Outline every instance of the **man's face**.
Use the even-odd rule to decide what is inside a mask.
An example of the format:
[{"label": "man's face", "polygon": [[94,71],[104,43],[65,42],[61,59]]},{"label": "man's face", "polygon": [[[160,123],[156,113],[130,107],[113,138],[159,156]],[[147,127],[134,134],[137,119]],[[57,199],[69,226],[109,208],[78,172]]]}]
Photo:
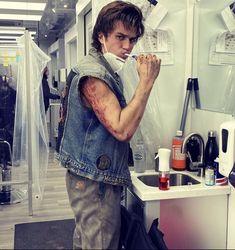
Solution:
[{"label": "man's face", "polygon": [[126,29],[121,21],[120,21],[116,23],[112,32],[108,34],[107,38],[105,38],[104,34],[100,34],[99,40],[102,45],[102,51],[103,53],[108,52],[110,52],[124,59],[128,57],[124,54],[130,54],[134,46],[138,39],[135,31]]}]

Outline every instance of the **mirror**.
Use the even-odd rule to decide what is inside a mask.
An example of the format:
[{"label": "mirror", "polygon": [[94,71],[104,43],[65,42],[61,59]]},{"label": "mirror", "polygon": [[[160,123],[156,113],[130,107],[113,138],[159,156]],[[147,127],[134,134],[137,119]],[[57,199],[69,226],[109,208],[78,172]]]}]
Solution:
[{"label": "mirror", "polygon": [[194,33],[193,56],[193,76],[198,78],[201,109],[206,110],[226,113],[231,114],[235,114],[235,87],[233,86],[235,82],[235,6],[235,2],[230,0],[212,0],[202,0],[195,3],[194,18]]}]

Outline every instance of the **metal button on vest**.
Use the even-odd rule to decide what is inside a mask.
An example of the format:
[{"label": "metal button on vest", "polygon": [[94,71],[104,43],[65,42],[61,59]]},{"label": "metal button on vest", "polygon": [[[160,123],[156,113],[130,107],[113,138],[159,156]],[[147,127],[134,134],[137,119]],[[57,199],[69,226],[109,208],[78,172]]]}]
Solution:
[{"label": "metal button on vest", "polygon": [[98,158],[96,162],[97,168],[101,170],[105,170],[109,169],[111,165],[111,161],[109,157],[106,155],[102,155],[99,157]]}]

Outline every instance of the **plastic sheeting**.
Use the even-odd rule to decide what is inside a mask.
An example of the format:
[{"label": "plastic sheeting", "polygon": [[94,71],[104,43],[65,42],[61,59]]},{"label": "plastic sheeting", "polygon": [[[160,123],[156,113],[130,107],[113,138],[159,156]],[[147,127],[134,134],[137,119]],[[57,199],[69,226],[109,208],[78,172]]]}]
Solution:
[{"label": "plastic sheeting", "polygon": [[[161,131],[162,133],[162,125],[161,114],[159,106],[157,87],[157,83],[153,88],[146,107],[144,115],[142,119],[139,127],[131,141],[131,146],[133,149],[137,139],[142,138],[144,142],[147,149],[147,168],[153,168],[154,164],[154,156],[160,146],[161,146],[162,142]],[[136,61],[132,58],[128,58],[125,63],[122,70],[119,74],[123,82],[124,88],[124,92],[128,103],[133,96],[138,83],[139,79],[136,67]],[[151,34],[155,33],[151,28],[146,25],[145,28],[147,32],[144,37],[144,39],[140,39],[133,49],[132,53],[137,55],[146,51],[146,49],[149,51],[155,51],[151,47],[151,43],[152,42],[148,43],[148,49],[145,44],[146,40],[152,40]],[[130,1],[131,2],[141,8],[145,20],[153,8],[148,1],[135,0]],[[104,4],[102,1],[95,0],[91,3],[97,8],[93,8],[93,18],[97,16],[99,11]],[[104,3],[107,4],[108,2]]]},{"label": "plastic sheeting", "polygon": [[221,104],[224,113],[233,114],[234,117],[235,113],[235,84],[234,86],[235,80],[235,66],[233,65],[229,65],[227,69],[226,79],[223,84],[224,84],[225,88],[225,93],[223,97],[222,95],[222,106]]},{"label": "plastic sheeting", "polygon": [[[157,151],[157,145],[161,145],[162,141],[161,135],[162,127],[161,116],[158,101],[157,89],[157,85],[154,85],[148,101],[146,107],[144,114],[139,127],[131,141],[131,146],[133,149],[137,139],[142,138],[144,142],[147,149],[147,166],[154,166],[154,156]],[[119,74],[124,84],[124,92],[127,102],[129,102],[133,96],[139,81],[139,77],[136,68],[136,63],[135,59],[129,58],[125,63],[123,69]]]},{"label": "plastic sheeting", "polygon": [[20,52],[20,58],[18,66],[17,87],[17,94],[15,114],[15,125],[13,141],[13,157],[12,178],[13,180],[28,181],[32,181],[32,197],[36,200],[41,200],[43,196],[44,183],[46,176],[49,155],[48,140],[48,135],[41,84],[42,78],[42,72],[46,65],[50,59],[32,40],[27,31],[18,41],[18,44]]}]

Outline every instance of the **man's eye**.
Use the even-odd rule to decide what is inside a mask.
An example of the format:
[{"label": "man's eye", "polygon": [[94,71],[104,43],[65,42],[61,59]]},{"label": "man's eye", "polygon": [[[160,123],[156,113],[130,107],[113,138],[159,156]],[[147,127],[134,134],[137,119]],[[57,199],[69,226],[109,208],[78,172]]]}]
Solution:
[{"label": "man's eye", "polygon": [[131,38],[130,41],[130,43],[136,43],[138,39],[139,38]]},{"label": "man's eye", "polygon": [[124,40],[124,36],[116,36],[117,39],[121,41]]}]

